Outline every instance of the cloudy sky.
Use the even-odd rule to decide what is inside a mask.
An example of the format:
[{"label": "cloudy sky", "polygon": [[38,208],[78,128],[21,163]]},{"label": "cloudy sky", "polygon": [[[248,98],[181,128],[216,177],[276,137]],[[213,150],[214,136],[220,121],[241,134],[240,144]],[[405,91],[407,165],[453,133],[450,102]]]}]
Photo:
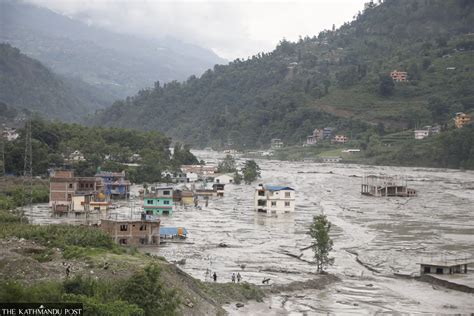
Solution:
[{"label": "cloudy sky", "polygon": [[169,36],[214,50],[218,55],[229,60],[248,57],[259,52],[270,52],[282,38],[294,41],[300,36],[315,36],[322,30],[331,28],[334,23],[337,27],[353,18],[368,0],[272,0],[235,0],[231,1],[187,0],[164,1],[160,0],[25,0],[64,14],[119,32],[129,33],[141,36],[162,38]]}]

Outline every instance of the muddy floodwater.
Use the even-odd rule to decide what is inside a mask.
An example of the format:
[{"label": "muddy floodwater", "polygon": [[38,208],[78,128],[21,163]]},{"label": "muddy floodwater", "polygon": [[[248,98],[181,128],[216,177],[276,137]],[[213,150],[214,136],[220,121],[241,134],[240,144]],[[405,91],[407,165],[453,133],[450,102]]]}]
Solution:
[{"label": "muddy floodwater", "polygon": [[[276,217],[256,213],[253,209],[254,185],[226,185],[224,198],[212,198],[207,208],[177,208],[172,216],[162,217],[162,226],[185,226],[190,234],[185,243],[166,243],[159,248],[146,250],[172,261],[186,259],[186,263],[179,267],[196,278],[210,281],[209,271],[217,273],[218,282],[230,282],[232,273],[240,273],[245,281],[258,284],[265,278],[270,278],[270,283],[286,283],[306,280],[315,276],[311,249],[303,250],[311,243],[307,231],[314,215],[324,213],[333,224],[332,230],[335,264],[328,268],[328,272],[337,275],[341,280],[322,290],[309,290],[276,294],[265,299],[263,303],[250,303],[239,309],[232,304],[225,307],[231,315],[266,315],[369,314],[387,312],[416,313],[470,313],[474,311],[474,295],[456,291],[414,280],[394,277],[394,273],[409,275],[419,272],[418,262],[474,258],[474,172],[453,170],[291,162],[256,160],[263,172],[259,183],[292,186],[296,191],[296,208],[294,213]],[[408,186],[417,190],[418,196],[411,198],[379,198],[360,195],[361,176],[381,173],[406,177]],[[139,200],[116,210],[119,217],[139,214]],[[215,162],[225,155],[213,152],[195,151],[196,155],[207,162]]]}]

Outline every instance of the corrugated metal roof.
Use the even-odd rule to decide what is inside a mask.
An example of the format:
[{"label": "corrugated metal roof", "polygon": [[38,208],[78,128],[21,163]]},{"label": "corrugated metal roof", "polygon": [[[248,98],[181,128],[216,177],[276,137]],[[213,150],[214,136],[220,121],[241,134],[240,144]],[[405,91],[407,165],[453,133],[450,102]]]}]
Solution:
[{"label": "corrugated metal roof", "polygon": [[265,185],[265,189],[271,191],[277,191],[286,190],[290,190],[294,191],[294,189],[290,187],[284,186]]}]

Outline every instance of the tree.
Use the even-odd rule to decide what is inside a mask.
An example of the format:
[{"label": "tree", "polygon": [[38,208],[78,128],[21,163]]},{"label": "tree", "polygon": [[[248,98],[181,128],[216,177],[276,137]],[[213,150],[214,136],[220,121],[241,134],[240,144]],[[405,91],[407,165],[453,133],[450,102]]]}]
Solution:
[{"label": "tree", "polygon": [[226,156],[218,165],[218,172],[221,173],[230,173],[236,171],[236,167],[235,160],[231,155],[226,155]]},{"label": "tree", "polygon": [[246,184],[250,184],[257,179],[261,177],[260,172],[260,168],[254,160],[248,160],[250,161],[246,161],[246,162],[243,169],[242,168],[243,174],[243,180],[244,180]]},{"label": "tree", "polygon": [[309,235],[313,238],[313,242],[311,245],[316,260],[317,268],[318,272],[322,273],[327,266],[334,264],[334,258],[329,258],[329,253],[332,249],[333,243],[329,235],[331,224],[327,219],[326,215],[318,215],[313,217],[313,222],[310,227],[309,231]]},{"label": "tree", "polygon": [[167,289],[160,277],[161,271],[158,265],[149,265],[143,270],[134,273],[131,278],[127,279],[123,284],[120,295],[121,299],[130,303],[135,304],[144,310],[146,315],[175,315],[179,302],[180,302],[175,289]]},{"label": "tree", "polygon": [[378,91],[380,95],[386,97],[386,96],[390,96],[393,92],[395,86],[393,82],[393,79],[388,75],[384,75],[379,77],[379,87]]},{"label": "tree", "polygon": [[236,169],[233,177],[234,183],[234,184],[238,184],[237,185],[241,184],[242,180],[242,177]]}]

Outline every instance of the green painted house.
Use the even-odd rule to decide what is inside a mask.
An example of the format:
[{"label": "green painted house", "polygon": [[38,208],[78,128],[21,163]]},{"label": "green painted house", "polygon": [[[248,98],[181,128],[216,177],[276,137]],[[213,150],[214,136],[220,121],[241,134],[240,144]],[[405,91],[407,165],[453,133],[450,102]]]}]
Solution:
[{"label": "green painted house", "polygon": [[146,215],[171,215],[173,211],[173,190],[170,186],[165,188],[157,188],[150,194],[144,196],[143,208]]}]

